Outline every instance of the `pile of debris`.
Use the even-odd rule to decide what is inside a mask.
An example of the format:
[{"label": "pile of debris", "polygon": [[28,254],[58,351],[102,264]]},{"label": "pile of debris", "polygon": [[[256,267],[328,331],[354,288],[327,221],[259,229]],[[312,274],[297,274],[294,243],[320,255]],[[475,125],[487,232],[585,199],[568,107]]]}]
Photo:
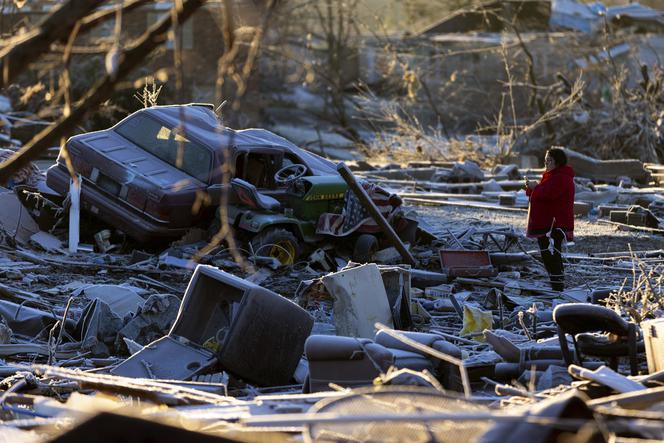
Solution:
[{"label": "pile of debris", "polygon": [[[524,178],[539,180],[544,169],[521,169],[513,164],[496,166],[490,171],[482,170],[477,163],[468,160],[464,162],[421,163],[412,163],[406,168],[394,168],[388,167],[357,170],[357,174],[365,178],[398,190],[397,194],[407,202],[422,205],[437,205],[476,208],[514,212],[527,212],[528,200],[524,188]],[[638,160],[598,160],[569,149],[564,149],[570,165],[575,170],[575,215],[587,216],[607,223],[654,232],[660,231],[660,219],[664,202],[661,198],[662,190],[659,186],[661,167],[655,164],[645,164]]]},{"label": "pile of debris", "polygon": [[[103,430],[111,442],[127,434],[181,436],[192,442],[215,437],[233,441],[254,441],[271,436],[280,440],[343,441],[369,435],[373,441],[409,440],[422,433],[441,441],[485,441],[504,441],[506,433],[522,435],[522,441],[553,441],[562,433],[588,434],[603,442],[602,433],[651,439],[663,439],[659,409],[664,402],[663,382],[661,281],[651,282],[647,273],[664,255],[664,251],[633,259],[635,268],[645,272],[627,289],[618,285],[597,289],[574,288],[560,293],[549,290],[532,277],[533,259],[528,253],[449,249],[442,238],[432,245],[439,254],[415,253],[419,266],[348,263],[325,272],[287,267],[242,278],[209,265],[198,265],[184,288],[189,273],[183,269],[123,266],[128,257],[113,254],[109,265],[95,252],[69,258],[22,249],[3,248],[2,319],[3,431],[15,441],[43,441],[59,434],[63,441]],[[468,247],[485,235],[512,237],[513,232],[473,232],[457,237],[450,231],[449,240]],[[266,287],[282,279],[300,282],[296,291],[282,296]],[[72,272],[91,282],[127,279],[124,284],[65,282]],[[263,288],[250,280],[263,279]],[[60,276],[48,271],[60,268]]]},{"label": "pile of debris", "polygon": [[[660,273],[664,250],[563,254],[571,270],[564,292],[548,289],[537,251],[528,250],[522,234],[512,226],[447,224],[429,227],[425,217],[415,218],[401,203],[457,207],[480,211],[526,212],[523,176],[535,177],[541,172],[504,164],[488,172],[469,162],[411,165],[407,168],[366,168],[353,174],[341,163],[338,174],[304,177],[291,165],[280,171],[295,202],[336,202],[343,212],[321,212],[328,231],[298,250],[283,239],[254,249],[255,238],[246,239],[247,250],[222,246],[205,249],[207,232],[196,227],[165,249],[153,247],[140,251],[115,242],[115,225],[93,233],[80,229],[72,209],[78,205],[70,192],[69,202],[52,202],[34,186],[4,190],[0,226],[5,234],[0,245],[0,332],[2,432],[14,441],[71,441],[95,435],[112,442],[130,435],[164,439],[243,441],[355,441],[505,441],[556,441],[564,435],[587,441],[664,439],[661,410],[664,403],[664,306]],[[661,234],[660,189],[650,181],[658,176],[636,160],[600,161],[567,150],[568,160],[577,172],[575,213],[583,220],[596,220],[653,236]],[[242,179],[232,182],[236,207],[250,202],[254,216],[304,217],[297,207],[280,210],[282,203]],[[83,179],[85,184],[107,184],[98,171]],[[88,193],[80,194],[80,210],[89,211]]]}]

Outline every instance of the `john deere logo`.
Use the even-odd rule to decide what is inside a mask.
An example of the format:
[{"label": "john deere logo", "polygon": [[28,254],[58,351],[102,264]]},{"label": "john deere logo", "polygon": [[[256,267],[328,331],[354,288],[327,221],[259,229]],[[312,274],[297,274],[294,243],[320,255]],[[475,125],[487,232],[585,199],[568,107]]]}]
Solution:
[{"label": "john deere logo", "polygon": [[322,200],[341,199],[343,198],[345,193],[343,192],[339,192],[341,193],[337,193],[319,194],[306,196],[303,201],[315,201]]}]

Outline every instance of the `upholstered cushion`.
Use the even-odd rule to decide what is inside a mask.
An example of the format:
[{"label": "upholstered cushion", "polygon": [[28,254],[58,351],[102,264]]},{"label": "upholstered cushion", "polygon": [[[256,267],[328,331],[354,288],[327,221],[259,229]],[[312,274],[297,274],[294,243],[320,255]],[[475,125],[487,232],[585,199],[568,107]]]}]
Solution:
[{"label": "upholstered cushion", "polygon": [[394,366],[400,369],[406,368],[418,371],[427,370],[433,372],[434,370],[434,365],[432,361],[418,353],[392,348],[393,349],[389,349],[394,356]]},{"label": "upholstered cushion", "polygon": [[[442,337],[436,334],[405,331],[398,331],[401,335],[430,347],[440,352],[457,358],[461,358],[461,350],[453,344],[447,341]],[[427,354],[389,335],[383,331],[379,331],[375,337],[375,342],[391,349],[398,349],[413,352],[433,358]]]},{"label": "upholstered cushion", "polygon": [[305,355],[309,361],[314,361],[361,360],[365,358],[365,353],[369,353],[371,358],[382,367],[387,368],[392,363],[393,359],[392,353],[384,347],[368,339],[339,336],[317,335],[312,335],[305,341]]},{"label": "upholstered cushion", "polygon": [[[627,341],[623,340],[616,342],[610,341],[608,335],[604,334],[581,333],[576,335],[577,344],[581,353],[592,356],[602,357],[623,356],[628,354],[629,350]],[[636,345],[637,353],[641,352],[645,352],[645,346],[643,341],[638,341]]]}]

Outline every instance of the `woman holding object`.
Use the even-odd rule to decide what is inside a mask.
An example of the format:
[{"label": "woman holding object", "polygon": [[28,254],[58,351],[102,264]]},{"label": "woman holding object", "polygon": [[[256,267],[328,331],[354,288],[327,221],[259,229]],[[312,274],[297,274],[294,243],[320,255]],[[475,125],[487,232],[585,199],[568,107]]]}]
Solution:
[{"label": "woman holding object", "polygon": [[552,289],[561,292],[564,288],[564,269],[561,251],[563,240],[571,241],[573,237],[574,221],[574,173],[571,167],[567,165],[567,156],[562,148],[552,147],[545,154],[545,171],[539,183],[526,179],[526,193],[529,198],[527,237],[536,238],[541,252],[542,260],[549,275]]}]

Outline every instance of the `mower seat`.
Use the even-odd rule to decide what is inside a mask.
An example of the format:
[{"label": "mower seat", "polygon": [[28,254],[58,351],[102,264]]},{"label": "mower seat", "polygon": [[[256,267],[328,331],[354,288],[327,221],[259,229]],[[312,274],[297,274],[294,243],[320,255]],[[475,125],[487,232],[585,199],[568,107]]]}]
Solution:
[{"label": "mower seat", "polygon": [[278,210],[281,205],[279,201],[269,196],[260,193],[254,185],[248,182],[238,178],[233,178],[230,183],[233,190],[238,198],[239,202],[254,209],[260,209],[274,211]]}]

